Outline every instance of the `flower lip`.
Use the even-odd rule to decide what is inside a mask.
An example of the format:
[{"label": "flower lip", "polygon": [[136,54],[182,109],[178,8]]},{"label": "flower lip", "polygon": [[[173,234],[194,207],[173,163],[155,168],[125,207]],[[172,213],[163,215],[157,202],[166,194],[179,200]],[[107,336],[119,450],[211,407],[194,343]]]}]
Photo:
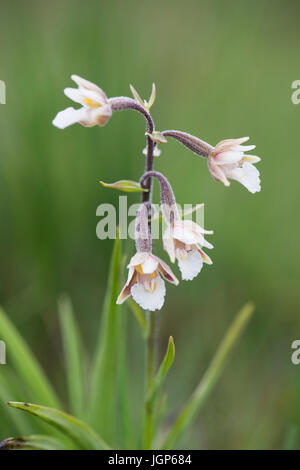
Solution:
[{"label": "flower lip", "polygon": [[260,175],[258,170],[253,165],[261,160],[258,156],[245,154],[245,152],[253,150],[256,145],[241,145],[249,140],[249,137],[245,137],[238,139],[229,139],[219,142],[211,152],[208,158],[208,167],[211,174],[215,180],[220,181],[226,186],[230,185],[229,179],[235,180],[243,184],[252,194],[261,190],[260,182]]},{"label": "flower lip", "polygon": [[131,295],[136,302],[143,308],[151,310],[160,309],[164,302],[165,290],[164,281],[160,276],[160,275],[166,280],[175,285],[177,285],[178,281],[169,266],[160,259],[151,253],[145,252],[137,252],[131,259],[128,265],[128,278],[117,300],[117,304],[121,304]]}]

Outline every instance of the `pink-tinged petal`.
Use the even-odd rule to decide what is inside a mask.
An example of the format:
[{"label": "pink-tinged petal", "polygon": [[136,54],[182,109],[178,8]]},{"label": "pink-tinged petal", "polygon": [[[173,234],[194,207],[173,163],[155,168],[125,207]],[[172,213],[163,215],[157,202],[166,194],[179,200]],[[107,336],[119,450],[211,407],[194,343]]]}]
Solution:
[{"label": "pink-tinged petal", "polygon": [[132,296],[136,303],[138,303],[144,310],[148,310],[152,311],[161,309],[164,303],[164,299],[166,291],[165,284],[163,280],[158,276],[155,281],[156,283],[154,287],[153,291],[146,290],[142,284],[136,284],[131,288],[131,292]]},{"label": "pink-tinged petal", "polygon": [[215,149],[215,153],[218,153],[219,151],[223,151],[242,144],[248,141],[249,139],[249,137],[242,137],[244,138],[232,139],[228,139],[221,141],[216,145]]},{"label": "pink-tinged petal", "polygon": [[213,263],[210,257],[197,245],[196,247],[195,245],[195,248],[200,254],[202,258],[203,262],[210,265],[213,264]]},{"label": "pink-tinged petal", "polygon": [[89,119],[88,118],[88,113],[86,109],[82,108],[75,110],[74,108],[70,107],[58,113],[54,119],[53,118],[52,124],[60,129],[63,129],[67,127],[76,123],[80,123],[81,121]]},{"label": "pink-tinged petal", "polygon": [[178,256],[178,265],[181,272],[182,278],[184,280],[191,280],[195,278],[200,272],[202,268],[203,264],[202,256],[201,255],[198,251],[194,250],[193,250],[189,252],[188,251],[187,256],[183,257]]},{"label": "pink-tinged petal", "polygon": [[199,243],[203,238],[202,236],[194,232],[190,229],[186,227],[183,226],[183,224],[175,224],[172,232],[175,239],[180,241],[185,244],[189,245],[197,243]]},{"label": "pink-tinged petal", "polygon": [[144,274],[151,274],[157,270],[159,262],[157,258],[154,256],[149,254],[148,256],[142,264],[141,262],[141,267]]},{"label": "pink-tinged petal", "polygon": [[210,156],[209,156],[207,161],[209,170],[214,179],[221,182],[226,186],[229,186],[230,184],[221,168],[216,165],[213,158]]},{"label": "pink-tinged petal", "polygon": [[175,276],[168,264],[163,261],[160,258],[158,268],[159,272],[161,273],[165,280],[166,280],[175,285],[178,285],[179,281],[178,280]]},{"label": "pink-tinged petal", "polygon": [[150,253],[142,252],[137,252],[131,259],[127,267],[129,267],[128,268],[137,266],[143,263],[147,258],[149,254]]},{"label": "pink-tinged petal", "polygon": [[104,106],[90,110],[90,120],[101,127],[105,125],[111,116],[112,114],[112,110],[110,105],[104,105]]},{"label": "pink-tinged petal", "polygon": [[203,228],[192,220],[188,219],[188,220],[182,220],[183,226],[188,228],[194,232],[201,234],[213,234],[213,231],[211,230],[207,230]]},{"label": "pink-tinged petal", "polygon": [[81,88],[88,90],[94,91],[100,94],[103,100],[107,101],[107,99],[106,95],[102,89],[93,83],[76,75],[72,74],[74,75],[71,75],[71,79]]},{"label": "pink-tinged petal", "polygon": [[243,156],[243,152],[233,151],[226,151],[218,153],[213,157],[215,162],[218,165],[230,164],[239,162],[242,158]]},{"label": "pink-tinged petal", "polygon": [[163,245],[164,249],[168,254],[172,263],[174,263],[175,259],[175,245],[174,240],[171,234],[171,227],[167,227],[163,235]]},{"label": "pink-tinged petal", "polygon": [[130,268],[129,270],[128,277],[127,281],[120,294],[119,295],[116,303],[118,304],[122,304],[131,294],[131,290],[132,284],[133,286],[136,281],[136,274],[134,268]]},{"label": "pink-tinged petal", "polygon": [[187,245],[200,244],[201,246],[205,246],[208,248],[213,248],[213,245],[206,241],[203,236],[199,231],[195,231],[191,228],[181,223],[175,223],[173,229],[173,237],[178,240]]}]

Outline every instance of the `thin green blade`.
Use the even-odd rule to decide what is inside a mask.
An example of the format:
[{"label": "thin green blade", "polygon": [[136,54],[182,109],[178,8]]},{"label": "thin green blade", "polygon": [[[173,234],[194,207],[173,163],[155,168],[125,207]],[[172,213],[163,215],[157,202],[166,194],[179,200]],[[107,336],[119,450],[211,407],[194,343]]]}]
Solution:
[{"label": "thin green blade", "polygon": [[83,364],[83,352],[78,328],[74,316],[72,305],[70,299],[66,297],[62,297],[59,302],[59,317],[61,329],[63,344],[67,382],[71,413],[78,417],[82,417],[84,402],[84,387]]},{"label": "thin green blade", "polygon": [[116,304],[117,297],[120,289],[120,274],[121,256],[120,241],[118,237],[115,242],[111,260],[108,284],[105,297],[97,346],[92,369],[90,396],[90,420],[91,426],[103,435],[105,439],[111,440],[115,432],[117,416],[116,404],[117,394],[117,380],[118,362],[120,351],[120,337],[121,331],[120,320],[123,313],[121,307]]},{"label": "thin green blade", "polygon": [[168,344],[168,348],[160,367],[156,375],[153,388],[147,400],[148,404],[152,403],[155,399],[164,382],[170,368],[174,360],[175,354],[175,348],[174,341],[172,336],[170,336]]},{"label": "thin green blade", "polygon": [[59,410],[34,404],[30,404],[21,402],[9,402],[8,405],[14,408],[25,411],[35,416],[53,426],[72,439],[72,440],[78,449],[91,449],[93,450],[106,449],[110,448],[106,442],[102,440],[100,436],[98,436],[96,432],[83,422],[76,418],[66,413]]},{"label": "thin green blade", "polygon": [[58,439],[51,436],[43,435],[31,435],[23,437],[11,438],[6,439],[0,443],[0,450],[73,450],[70,448],[67,449],[63,442]]},{"label": "thin green blade", "polygon": [[165,450],[171,449],[178,438],[191,423],[201,408],[216,382],[220,376],[224,368],[225,362],[245,328],[254,310],[253,304],[248,303],[240,311],[235,318],[224,337],[211,362],[202,379],[192,395],[185,405],[184,405],[175,422],[168,434],[161,448]]},{"label": "thin green blade", "polygon": [[35,358],[30,349],[15,327],[1,308],[0,309],[0,337],[5,341],[8,355],[10,361],[14,366],[21,379],[31,392],[31,395],[35,401],[54,407],[59,408],[60,404],[56,394],[38,362]]}]

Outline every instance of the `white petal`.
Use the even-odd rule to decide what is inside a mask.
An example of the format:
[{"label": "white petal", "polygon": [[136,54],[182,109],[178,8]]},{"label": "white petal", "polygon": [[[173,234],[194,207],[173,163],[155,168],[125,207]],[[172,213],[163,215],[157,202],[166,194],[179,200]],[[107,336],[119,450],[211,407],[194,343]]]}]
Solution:
[{"label": "white petal", "polygon": [[83,105],[84,101],[84,98],[82,92],[78,89],[68,87],[64,89],[64,93],[67,97],[73,101],[82,105]]},{"label": "white petal", "polygon": [[74,108],[70,107],[58,113],[54,119],[53,118],[52,124],[60,129],[63,129],[75,123],[77,123],[85,120],[88,119],[88,115],[87,111],[83,108],[76,110]]},{"label": "white petal", "polygon": [[191,230],[193,229],[186,224],[185,225],[182,221],[174,224],[173,231],[173,237],[178,240],[187,245],[199,244],[208,248],[213,248],[213,245],[206,241],[203,236],[199,231]]},{"label": "white petal", "polygon": [[243,152],[235,151],[223,151],[215,155],[214,160],[218,165],[223,165],[227,164],[236,163],[241,160],[243,156]]},{"label": "white petal", "polygon": [[71,79],[81,88],[87,90],[91,90],[101,94],[101,95],[103,98],[103,99],[107,100],[106,96],[103,90],[99,87],[93,83],[76,75],[72,74],[74,75],[71,75]]},{"label": "white petal", "polygon": [[199,274],[202,268],[203,264],[203,260],[200,253],[195,250],[191,250],[193,251],[188,252],[186,257],[182,258],[181,260],[179,256],[178,258],[178,265],[182,275],[182,279],[185,280],[191,280]]},{"label": "white petal", "polygon": [[145,260],[141,265],[142,269],[144,274],[152,274],[157,268],[159,263],[156,257],[149,255],[148,256]]},{"label": "white petal", "polygon": [[143,263],[147,258],[149,254],[145,252],[137,252],[131,259],[127,267],[130,268],[130,267],[134,267],[138,265]]},{"label": "white petal", "polygon": [[163,245],[164,249],[168,254],[172,263],[174,263],[175,259],[175,245],[174,240],[171,234],[171,226],[167,227],[163,235]]},{"label": "white petal", "polygon": [[157,277],[156,282],[156,287],[153,292],[146,291],[142,284],[135,284],[131,289],[131,293],[133,298],[144,310],[148,310],[152,311],[161,309],[164,303],[164,299],[166,291],[164,281],[159,277]]},{"label": "white petal", "polygon": [[252,164],[248,162],[245,162],[240,169],[236,169],[238,170],[242,170],[242,175],[241,172],[237,173],[234,169],[229,177],[238,181],[247,188],[249,192],[254,193],[261,191],[260,180],[260,174],[256,167]]}]

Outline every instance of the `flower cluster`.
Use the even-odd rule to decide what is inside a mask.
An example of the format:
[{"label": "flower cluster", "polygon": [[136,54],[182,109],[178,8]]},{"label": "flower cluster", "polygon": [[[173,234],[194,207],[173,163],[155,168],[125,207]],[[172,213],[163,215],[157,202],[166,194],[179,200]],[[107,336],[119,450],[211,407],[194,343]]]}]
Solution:
[{"label": "flower cluster", "polygon": [[252,193],[260,192],[260,174],[254,164],[259,162],[261,158],[245,153],[254,149],[255,145],[243,145],[250,137],[224,140],[213,146],[190,134],[176,130],[156,131],[149,109],[154,103],[156,95],[155,85],[153,83],[151,96],[148,101],[142,100],[136,90],[130,86],[134,98],[124,97],[108,98],[102,89],[96,85],[75,75],[71,77],[79,88],[68,88],[64,90],[66,96],[82,106],[77,109],[70,107],[58,113],[52,122],[56,127],[63,129],[75,123],[88,127],[105,125],[114,112],[129,109],[137,111],[145,117],[147,122],[146,137],[146,146],[143,152],[146,160],[145,171],[139,183],[126,180],[126,185],[117,184],[105,185],[125,190],[142,190],[142,201],[136,217],[136,228],[135,232],[136,252],[128,264],[128,279],[117,300],[118,305],[131,296],[143,309],[153,311],[163,307],[166,291],[165,280],[176,286],[178,281],[169,266],[152,252],[152,243],[150,227],[152,181],[154,177],[160,182],[162,214],[167,227],[163,235],[163,246],[173,264],[177,260],[182,280],[192,280],[201,272],[204,263],[213,264],[210,258],[202,248],[214,248],[203,236],[213,234],[191,220],[183,220],[178,212],[172,187],[165,176],[153,170],[153,157],[160,157],[161,151],[156,145],[167,143],[167,137],[173,138],[197,155],[206,159],[209,171],[213,178],[226,186],[230,185],[229,179],[238,181]]}]

